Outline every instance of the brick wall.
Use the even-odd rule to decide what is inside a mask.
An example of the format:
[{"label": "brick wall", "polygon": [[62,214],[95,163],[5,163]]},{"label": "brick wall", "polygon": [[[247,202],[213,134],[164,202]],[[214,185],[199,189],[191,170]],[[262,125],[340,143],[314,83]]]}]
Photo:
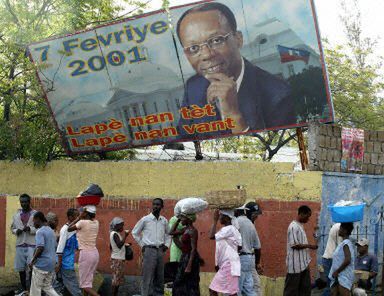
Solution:
[{"label": "brick wall", "polygon": [[[322,171],[339,172],[341,171],[340,161],[342,155],[341,132],[342,128],[340,126],[332,125],[321,125],[313,124],[309,126],[308,139],[309,161],[310,170]],[[380,175],[384,175],[384,131],[365,131],[364,150],[364,159],[361,174]]]},{"label": "brick wall", "polygon": [[[309,205],[313,210],[313,216],[308,224],[305,226],[309,241],[313,242],[312,234],[316,223],[318,214],[320,210],[320,203],[316,202],[296,202],[276,201],[271,200],[267,201],[260,201],[260,205],[263,210],[263,215],[258,218],[256,225],[262,245],[262,263],[264,266],[265,275],[269,277],[275,277],[284,276],[286,271],[285,265],[286,245],[286,233],[289,223],[296,217],[297,209],[300,205],[305,204]],[[99,206],[97,213],[97,218],[100,222],[100,229],[97,244],[100,254],[100,261],[98,269],[102,272],[107,273],[111,272],[109,265],[110,252],[109,249],[109,223],[113,217],[118,216],[122,217],[125,221],[126,227],[132,229],[137,221],[143,216],[150,212],[151,208],[151,199],[145,199],[136,200],[126,199],[109,199],[105,198]],[[202,271],[214,272],[214,258],[215,246],[214,241],[208,240],[208,232],[212,222],[212,212],[207,210],[198,215],[198,219],[195,225],[199,232],[199,251],[206,263]],[[68,207],[76,206],[73,198],[64,198],[57,199],[47,198],[34,198],[32,203],[34,208],[45,212],[52,211],[58,214],[60,226],[64,224],[66,220],[65,214]],[[126,274],[136,275],[140,274],[141,265],[140,250],[130,235],[128,241],[133,242],[134,256],[134,260],[127,264],[126,269]],[[169,219],[172,217],[174,206],[177,200],[166,200],[163,215]],[[312,274],[315,274],[315,260],[312,261]],[[314,259],[315,253],[311,253]]]}]

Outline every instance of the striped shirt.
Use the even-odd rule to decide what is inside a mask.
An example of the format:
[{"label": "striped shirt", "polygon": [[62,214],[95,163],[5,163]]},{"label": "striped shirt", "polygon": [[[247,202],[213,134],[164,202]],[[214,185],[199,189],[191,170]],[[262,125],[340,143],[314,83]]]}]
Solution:
[{"label": "striped shirt", "polygon": [[309,254],[309,250],[307,249],[293,250],[292,246],[300,244],[308,244],[308,242],[304,228],[302,224],[295,220],[291,222],[288,228],[287,235],[287,253],[286,262],[288,273],[299,273],[305,270],[308,266],[311,260]]}]

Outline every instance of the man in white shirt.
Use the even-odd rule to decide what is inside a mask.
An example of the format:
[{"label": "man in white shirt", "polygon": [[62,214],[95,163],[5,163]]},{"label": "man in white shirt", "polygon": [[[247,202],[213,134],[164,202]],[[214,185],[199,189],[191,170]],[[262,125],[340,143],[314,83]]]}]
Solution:
[{"label": "man in white shirt", "polygon": [[143,256],[142,271],[142,279],[141,296],[155,295],[154,296],[164,295],[164,255],[171,243],[171,238],[169,235],[169,228],[167,219],[159,214],[164,206],[163,200],[159,198],[155,198],[152,204],[153,208],[152,213],[140,219],[137,223],[132,231],[133,237],[142,249]]},{"label": "man in white shirt", "polygon": [[299,207],[297,218],[290,223],[287,233],[287,255],[286,260],[287,268],[287,272],[284,289],[284,296],[311,296],[311,282],[309,264],[311,260],[308,249],[316,250],[318,246],[308,244],[307,237],[304,228],[304,224],[308,222],[312,213],[310,208],[305,205]]},{"label": "man in white shirt", "polygon": [[325,296],[329,296],[331,295],[330,288],[330,280],[328,276],[332,265],[332,256],[337,246],[341,243],[343,239],[339,236],[340,223],[335,223],[331,228],[329,232],[328,238],[326,246],[324,253],[322,257],[322,265],[324,270],[324,274],[327,280],[327,286],[324,291],[322,295]]}]

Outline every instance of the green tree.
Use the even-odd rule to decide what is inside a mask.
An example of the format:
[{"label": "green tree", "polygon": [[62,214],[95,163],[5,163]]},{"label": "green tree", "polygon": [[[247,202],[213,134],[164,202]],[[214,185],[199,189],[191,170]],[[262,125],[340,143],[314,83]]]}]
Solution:
[{"label": "green tree", "polygon": [[333,47],[326,43],[325,57],[327,63],[331,90],[333,97],[336,123],[345,126],[376,130],[384,129],[384,101],[382,96],[384,92],[384,87],[381,69],[382,63],[382,58],[375,56],[375,49],[376,41],[368,37],[364,37],[361,27],[361,17],[360,12],[357,6],[357,1],[353,1],[352,7],[348,7],[343,1],[343,13],[341,17],[347,37],[347,44],[343,46],[340,45]]}]

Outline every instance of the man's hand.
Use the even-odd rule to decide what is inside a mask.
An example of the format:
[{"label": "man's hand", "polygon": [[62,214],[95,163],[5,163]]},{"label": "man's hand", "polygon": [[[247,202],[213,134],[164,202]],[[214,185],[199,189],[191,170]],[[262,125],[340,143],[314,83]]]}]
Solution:
[{"label": "man's hand", "polygon": [[30,227],[29,226],[25,226],[23,230],[25,232],[30,232]]},{"label": "man's hand", "polygon": [[18,236],[22,234],[23,232],[23,230],[19,229],[16,230],[16,235]]},{"label": "man's hand", "polygon": [[217,99],[220,103],[220,110],[223,118],[229,118],[233,119],[236,123],[236,128],[232,130],[235,132],[241,132],[245,130],[247,126],[239,108],[238,98],[237,91],[237,86],[236,82],[233,77],[229,78],[229,77],[222,73],[216,73],[212,74],[208,74],[204,77],[209,80],[211,83],[207,90],[207,99],[208,103],[213,104]]},{"label": "man's hand", "polygon": [[220,215],[220,213],[218,209],[217,208],[214,212],[213,216],[213,220],[216,224],[218,222]]},{"label": "man's hand", "polygon": [[307,247],[313,250],[317,250],[318,249],[318,245],[310,245]]},{"label": "man's hand", "polygon": [[185,270],[185,273],[191,273],[191,266],[188,264]]},{"label": "man's hand", "polygon": [[339,273],[340,272],[337,271],[333,272],[332,276],[333,278],[337,278],[339,274]]},{"label": "man's hand", "polygon": [[259,275],[262,275],[263,273],[263,266],[262,268],[261,264],[257,264],[256,266],[256,270]]},{"label": "man's hand", "polygon": [[160,246],[160,248],[164,251],[162,252],[166,252],[168,249],[168,247],[163,244],[163,245]]},{"label": "man's hand", "polygon": [[33,268],[34,263],[35,265],[35,260],[32,260],[28,265],[28,266],[30,270],[31,272]]},{"label": "man's hand", "polygon": [[292,248],[292,249],[296,250],[300,250],[304,248],[304,245],[302,244],[295,244],[297,245],[293,245]]}]

